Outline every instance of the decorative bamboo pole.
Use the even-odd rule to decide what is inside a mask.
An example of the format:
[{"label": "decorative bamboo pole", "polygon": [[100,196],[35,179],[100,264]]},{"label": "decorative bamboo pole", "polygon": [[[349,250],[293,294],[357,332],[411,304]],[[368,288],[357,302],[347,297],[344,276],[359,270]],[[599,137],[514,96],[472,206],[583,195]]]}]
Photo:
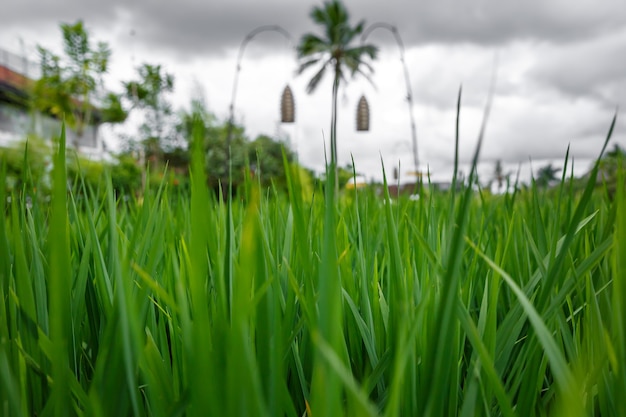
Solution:
[{"label": "decorative bamboo pole", "polygon": [[237,94],[239,75],[241,71],[241,64],[247,44],[257,35],[263,32],[273,31],[282,34],[290,43],[293,47],[294,44],[292,36],[283,28],[277,25],[264,25],[266,26],[261,26],[249,32],[243,40],[240,46],[237,59],[235,75],[233,83],[231,99],[229,110],[229,117],[227,127],[228,160],[230,161],[231,155],[230,146],[232,138],[232,132],[234,125],[234,111],[236,98]]},{"label": "decorative bamboo pole", "polygon": [[403,68],[406,87],[406,98],[409,112],[410,120],[413,150],[413,158],[415,174],[419,176],[419,165],[418,150],[417,133],[413,110],[413,98],[411,84],[404,54],[404,44],[400,36],[396,27],[390,24],[382,22],[378,22],[370,25],[363,33],[360,40],[364,43],[368,35],[376,29],[381,28],[389,30],[391,32],[395,39],[400,51],[400,58]]}]

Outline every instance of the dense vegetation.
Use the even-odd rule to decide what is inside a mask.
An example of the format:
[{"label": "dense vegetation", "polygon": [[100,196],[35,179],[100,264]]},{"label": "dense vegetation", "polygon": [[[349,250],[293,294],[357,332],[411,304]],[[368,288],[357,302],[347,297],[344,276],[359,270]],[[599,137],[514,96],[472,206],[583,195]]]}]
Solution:
[{"label": "dense vegetation", "polygon": [[237,198],[223,199],[208,191],[200,134],[196,134],[189,194],[164,186],[146,192],[141,201],[116,197],[109,177],[99,189],[80,184],[68,191],[63,139],[53,162],[51,203],[44,201],[25,184],[23,193],[0,194],[5,209],[0,224],[0,414],[8,416],[251,415],[274,416],[406,415],[417,416],[626,416],[626,371],[626,202],[622,169],[615,195],[596,187],[593,173],[582,192],[564,180],[551,195],[536,187],[499,196],[482,195],[470,187],[444,193],[422,191],[420,200],[391,200],[364,189],[338,197],[329,186],[325,194],[304,199],[298,175],[287,175],[288,193],[263,188],[258,179],[248,179]]}]

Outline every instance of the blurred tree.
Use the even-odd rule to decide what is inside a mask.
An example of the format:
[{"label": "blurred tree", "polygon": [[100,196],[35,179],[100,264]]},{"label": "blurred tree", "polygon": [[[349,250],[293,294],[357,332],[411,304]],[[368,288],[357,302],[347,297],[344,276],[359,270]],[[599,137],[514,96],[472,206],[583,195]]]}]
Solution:
[{"label": "blurred tree", "polygon": [[535,180],[536,184],[540,187],[547,187],[553,183],[558,179],[557,173],[561,171],[561,168],[554,167],[552,163],[550,163],[540,168],[537,172],[537,176]]},{"label": "blurred tree", "polygon": [[49,143],[38,137],[34,136],[30,136],[28,140],[17,142],[5,147],[0,147],[0,163],[6,167],[7,182],[6,187],[10,190],[21,192],[23,187],[37,187],[48,191],[50,184],[51,160]]},{"label": "blurred tree", "polygon": [[622,159],[623,160],[626,156],[626,151],[617,144],[615,144],[612,150],[606,153],[600,162],[599,176],[606,181],[615,182],[617,178],[617,173],[619,166],[619,160]]},{"label": "blurred tree", "polygon": [[[286,180],[283,161],[283,150],[289,163],[293,160],[293,152],[284,144],[266,135],[259,135],[254,141],[250,141],[246,135],[244,127],[239,125],[233,125],[230,135],[231,158],[229,159],[227,132],[229,128],[229,122],[219,122],[215,116],[206,109],[206,105],[202,99],[193,99],[191,105],[191,111],[180,111],[177,129],[179,138],[188,142],[195,124],[200,123],[204,131],[205,162],[209,186],[217,193],[221,188],[223,192],[227,191],[228,184],[231,183],[235,191],[244,181],[247,163],[253,174],[259,176],[263,184],[268,185],[273,181],[283,185]],[[185,157],[179,153],[178,158]]]},{"label": "blurred tree", "polygon": [[245,135],[245,131],[243,127],[238,125],[233,125],[231,133],[230,146],[230,163],[229,158],[227,135],[228,124],[225,123],[217,125],[209,125],[205,131],[206,169],[208,177],[209,186],[217,192],[221,186],[224,193],[230,182],[235,190],[244,180],[244,175],[247,159],[247,151],[248,139]]},{"label": "blurred tree", "polygon": [[[337,181],[341,186],[343,188],[349,188],[352,186],[347,184],[353,184],[355,177],[352,164],[348,163],[342,167],[337,167]],[[318,183],[324,191],[326,186],[335,186],[332,184],[328,184],[328,179],[325,172],[317,176]],[[356,177],[362,176],[358,171]]]},{"label": "blurred tree", "polygon": [[62,24],[64,59],[38,45],[42,77],[33,85],[33,105],[36,110],[52,115],[59,119],[65,119],[66,124],[76,132],[76,143],[72,144],[77,147],[86,127],[96,121],[107,123],[119,123],[126,119],[127,113],[122,107],[120,96],[105,90],[103,83],[103,76],[108,70],[111,51],[107,43],[101,41],[94,47],[90,40],[89,34],[85,28],[81,20],[73,24]]},{"label": "blurred tree", "polygon": [[116,162],[112,167],[111,172],[111,179],[113,188],[118,191],[130,194],[140,191],[142,184],[142,173],[141,169],[130,155],[119,155]]},{"label": "blurred tree", "polygon": [[[337,121],[337,102],[338,90],[341,82],[347,83],[347,73],[354,77],[357,73],[363,75],[368,79],[373,70],[366,58],[375,59],[377,55],[377,48],[373,45],[360,43],[356,46],[352,45],[357,42],[366,22],[362,20],[353,27],[349,23],[349,13],[341,1],[337,0],[326,1],[322,6],[315,6],[311,11],[310,16],[314,23],[322,28],[324,33],[323,37],[313,34],[305,34],[301,39],[297,49],[298,57],[301,63],[298,72],[301,73],[313,66],[321,64],[319,68],[308,84],[307,89],[308,94],[314,92],[329,67],[333,73],[332,103],[331,114],[331,163],[337,178],[337,137],[336,133]],[[334,186],[338,191],[338,180]]]},{"label": "blurred tree", "polygon": [[125,95],[132,103],[133,108],[144,110],[144,119],[140,127],[140,141],[148,159],[160,159],[164,150],[175,147],[173,140],[176,136],[174,131],[175,123],[172,118],[173,114],[171,105],[167,98],[167,93],[171,93],[174,89],[174,77],[170,74],[165,72],[161,66],[144,63],[137,69],[139,80],[125,83]]},{"label": "blurred tree", "polygon": [[614,195],[617,189],[618,177],[618,173],[620,169],[622,170],[626,168],[626,151],[617,144],[615,144],[612,150],[606,153],[600,162],[598,177],[596,180],[597,184],[602,184],[602,186],[606,186],[610,196]]},{"label": "blurred tree", "polygon": [[251,171],[260,178],[263,184],[268,184],[272,181],[277,181],[283,186],[286,180],[283,158],[283,151],[289,163],[293,160],[293,152],[283,144],[266,135],[260,135],[248,145],[248,156],[250,163]]},{"label": "blurred tree", "polygon": [[206,130],[210,126],[216,124],[216,117],[207,110],[205,100],[201,97],[199,98],[192,98],[190,106],[190,110],[181,109],[178,113],[178,122],[176,126],[176,130],[179,142],[189,143],[194,127],[196,123],[201,123],[202,128]]}]

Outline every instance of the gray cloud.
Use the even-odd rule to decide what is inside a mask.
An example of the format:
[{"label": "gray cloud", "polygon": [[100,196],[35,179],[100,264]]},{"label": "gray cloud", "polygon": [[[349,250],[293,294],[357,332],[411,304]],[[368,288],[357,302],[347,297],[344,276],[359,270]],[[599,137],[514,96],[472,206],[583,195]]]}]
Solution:
[{"label": "gray cloud", "polygon": [[622,31],[606,38],[589,40],[579,44],[558,48],[551,46],[540,46],[538,54],[541,58],[529,73],[530,78],[535,81],[542,87],[552,88],[573,99],[584,97],[593,97],[600,100],[609,107],[614,107],[619,104],[623,104],[626,96],[626,31]]},{"label": "gray cloud", "polygon": [[[246,35],[258,26],[279,24],[295,36],[299,35],[297,28],[300,26],[287,16],[305,16],[295,21],[305,22],[307,9],[302,3],[290,2],[286,3],[273,1],[253,2],[243,0],[236,2],[230,2],[220,5],[213,2],[202,4],[192,1],[172,2],[160,2],[154,6],[144,7],[139,2],[132,10],[130,25],[139,28],[141,41],[147,44],[170,50],[178,55],[196,55],[200,54],[223,55],[227,50],[238,48]],[[255,38],[255,46],[275,47],[277,38],[283,40],[278,33],[259,35]]]},{"label": "gray cloud", "polygon": [[490,45],[500,45],[518,39],[538,39],[561,43],[585,38],[614,30],[624,23],[626,16],[623,9],[620,13],[615,13],[615,6],[588,1],[574,3],[557,0],[549,1],[533,0],[522,2],[498,2],[494,1],[460,2],[452,0],[444,0],[435,4],[421,5],[419,12],[421,16],[416,19],[413,39],[419,40],[420,36],[426,41],[443,43],[452,42],[469,42]]},{"label": "gray cloud", "polygon": [[116,4],[111,2],[86,2],[78,0],[72,0],[68,1],[60,0],[45,1],[37,0],[23,0],[17,1],[9,0],[11,4],[10,7],[3,7],[2,15],[0,13],[0,26],[7,28],[18,28],[26,26],[34,26],[42,23],[47,24],[51,22],[72,22],[78,19],[85,19],[91,24],[110,24],[115,21],[118,8]]},{"label": "gray cloud", "polygon": [[[65,21],[83,17],[90,25],[112,26],[120,23],[121,15],[127,15],[129,19],[124,23],[141,32],[141,41],[152,47],[180,54],[222,54],[226,49],[236,47],[250,30],[261,25],[281,24],[297,38],[304,32],[313,29],[308,17],[309,9],[320,2],[296,2],[281,0],[267,0],[262,2],[249,0],[203,2],[195,0],[163,1],[137,0],[133,1],[113,0],[105,2],[86,2],[78,0],[22,0],[3,10],[0,26],[30,25],[49,20]],[[504,2],[484,0],[461,2],[454,0],[443,0],[436,2],[407,2],[403,0],[345,0],[355,22],[362,17],[369,22],[385,21],[397,26],[407,46],[434,43],[442,44],[463,42],[485,45],[502,45],[517,39],[530,39],[545,40],[556,43],[567,43],[612,32],[626,24],[626,9],[616,3],[585,0],[574,3],[562,0],[531,0],[523,2]],[[391,42],[390,36],[374,35],[381,42]],[[263,37],[258,43],[271,45],[271,38]]]}]

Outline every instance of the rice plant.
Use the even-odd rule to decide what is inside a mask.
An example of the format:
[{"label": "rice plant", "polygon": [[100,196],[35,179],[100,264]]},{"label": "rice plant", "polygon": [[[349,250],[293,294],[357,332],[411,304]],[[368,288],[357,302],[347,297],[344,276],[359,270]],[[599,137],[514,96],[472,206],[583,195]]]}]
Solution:
[{"label": "rice plant", "polygon": [[[288,194],[264,190],[252,179],[237,198],[222,199],[208,192],[198,131],[191,166],[191,195],[177,193],[165,184],[156,190],[146,189],[142,201],[115,195],[109,178],[102,189],[93,189],[79,181],[68,188],[63,134],[55,157],[51,202],[27,187],[8,195],[0,188],[3,216],[0,220],[0,415],[9,416],[444,416],[626,416],[626,215],[623,169],[613,198],[595,183],[597,163],[583,192],[575,190],[565,173],[554,194],[533,186],[496,197],[476,190],[470,183],[443,193],[421,189],[419,201],[378,195],[369,189],[355,190],[353,198],[337,197],[330,186],[310,199],[303,199],[298,175],[288,175]],[[329,184],[334,184],[333,169],[328,171]]]}]

